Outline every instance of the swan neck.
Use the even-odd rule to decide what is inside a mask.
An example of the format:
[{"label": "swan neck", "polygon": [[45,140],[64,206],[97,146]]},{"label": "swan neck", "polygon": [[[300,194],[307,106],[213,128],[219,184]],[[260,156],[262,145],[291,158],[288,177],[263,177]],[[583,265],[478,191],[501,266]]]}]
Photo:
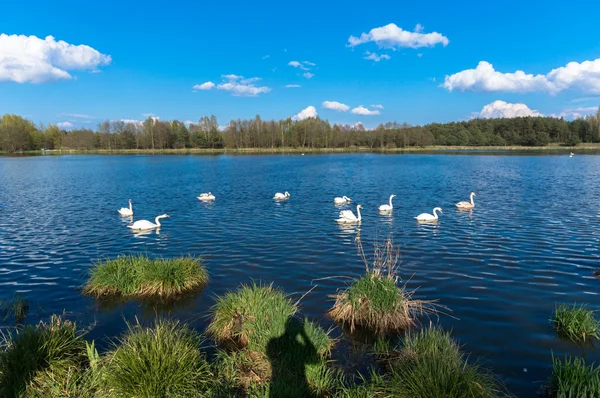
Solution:
[{"label": "swan neck", "polygon": [[393,195],[391,195],[389,199],[389,203],[390,207],[393,207],[392,203]]},{"label": "swan neck", "polygon": [[161,225],[160,220],[160,216],[157,216],[155,219],[155,223],[159,228]]},{"label": "swan neck", "polygon": [[436,208],[434,209],[433,210],[433,214],[435,219],[438,219],[438,215],[437,213],[438,209]]},{"label": "swan neck", "polygon": [[130,200],[129,205],[129,209],[132,213],[132,203]]},{"label": "swan neck", "polygon": [[474,206],[474,196],[475,195],[471,194],[470,198],[472,206]]},{"label": "swan neck", "polygon": [[361,220],[361,216],[360,207],[357,206],[357,216],[359,217],[357,217],[360,222]]}]

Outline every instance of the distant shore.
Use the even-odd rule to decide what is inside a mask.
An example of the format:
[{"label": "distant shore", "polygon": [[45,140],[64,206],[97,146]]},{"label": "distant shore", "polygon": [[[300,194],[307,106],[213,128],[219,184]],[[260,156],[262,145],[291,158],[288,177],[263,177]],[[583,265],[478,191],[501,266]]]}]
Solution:
[{"label": "distant shore", "polygon": [[205,155],[228,154],[277,154],[328,153],[408,153],[431,152],[462,152],[477,151],[500,152],[529,151],[527,152],[544,151],[552,152],[591,151],[600,150],[600,144],[586,144],[572,147],[553,144],[555,145],[541,146],[435,146],[392,148],[376,148],[362,147],[340,148],[222,148],[218,149],[202,148],[168,149],[120,149],[116,150],[98,149],[91,150],[73,149],[38,150],[17,152],[11,153],[0,151],[0,155],[70,155],[74,154],[107,155],[179,155],[190,154]]}]

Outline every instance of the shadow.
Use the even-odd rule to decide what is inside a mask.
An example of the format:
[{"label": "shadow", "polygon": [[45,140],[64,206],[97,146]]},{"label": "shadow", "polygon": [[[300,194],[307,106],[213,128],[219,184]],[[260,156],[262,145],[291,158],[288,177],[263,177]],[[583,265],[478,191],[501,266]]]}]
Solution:
[{"label": "shadow", "polygon": [[285,331],[283,335],[279,337],[271,339],[267,345],[267,355],[271,364],[272,373],[269,391],[269,397],[273,398],[286,397],[315,397],[310,388],[306,374],[306,365],[315,364],[319,363],[320,358],[313,344],[308,337],[305,330],[305,326],[303,322],[291,317],[286,321]]}]

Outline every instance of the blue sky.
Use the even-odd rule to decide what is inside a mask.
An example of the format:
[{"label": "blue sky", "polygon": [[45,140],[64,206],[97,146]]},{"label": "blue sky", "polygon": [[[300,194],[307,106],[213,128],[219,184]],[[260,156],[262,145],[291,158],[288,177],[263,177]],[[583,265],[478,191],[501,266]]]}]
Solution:
[{"label": "blue sky", "polygon": [[[177,119],[195,121],[205,115],[215,114],[222,126],[233,118],[250,118],[258,114],[264,119],[317,115],[333,122],[352,124],[360,121],[368,128],[389,120],[419,124],[483,117],[535,114],[572,116],[589,113],[600,104],[600,35],[597,30],[600,2],[579,1],[576,7],[565,2],[417,2],[383,1],[370,4],[356,1],[332,2],[200,2],[104,1],[99,3],[66,1],[4,1],[0,18],[0,74],[0,113],[17,113],[38,122],[93,127],[102,120],[143,120],[149,113],[163,120]],[[338,110],[324,108],[323,101],[339,102]],[[193,89],[209,81],[215,85],[211,90]],[[364,59],[373,53],[388,59]],[[232,74],[245,78],[223,78]],[[232,87],[246,94],[240,97]],[[289,65],[294,61],[301,63],[299,67]]]}]

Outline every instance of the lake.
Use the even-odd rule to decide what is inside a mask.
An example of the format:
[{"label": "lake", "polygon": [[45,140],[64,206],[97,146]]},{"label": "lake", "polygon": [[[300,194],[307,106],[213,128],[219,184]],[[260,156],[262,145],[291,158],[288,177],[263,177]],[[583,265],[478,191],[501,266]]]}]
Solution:
[{"label": "lake", "polygon": [[[587,302],[593,309],[600,309],[600,282],[592,273],[599,266],[600,156],[471,153],[467,154],[411,154],[399,155],[355,154],[228,156],[49,156],[0,158],[0,300],[18,293],[30,301],[29,323],[63,312],[83,326],[95,324],[90,336],[100,340],[100,348],[125,329],[125,320],[152,318],[156,310],[136,302],[105,306],[79,293],[90,266],[98,259],[136,252],[165,257],[191,254],[202,256],[212,278],[203,293],[165,310],[203,331],[208,323],[207,315],[215,297],[253,280],[272,282],[297,299],[310,290],[301,301],[302,312],[325,327],[335,326],[325,315],[333,302],[328,296],[365,271],[354,242],[357,232],[369,254],[375,239],[392,235],[401,248],[401,274],[420,299],[436,299],[453,310],[452,317],[441,315],[440,322],[470,352],[494,370],[517,396],[533,396],[551,374],[551,356],[569,352],[598,361],[598,350],[558,340],[549,321],[556,303]],[[169,214],[158,233],[134,234],[126,226],[131,220],[118,216],[117,209],[127,206],[127,200],[132,198],[136,220]],[[340,227],[335,221],[340,209],[334,206],[333,197],[347,195],[363,207],[361,227]],[[440,205],[444,211],[437,224],[418,225],[412,217]],[[454,203],[468,199],[471,190],[477,193],[473,212],[456,211]],[[380,216],[376,208],[395,194],[393,216]],[[195,196],[210,191],[217,197],[214,203],[200,203]],[[291,199],[278,203],[272,199],[274,192],[290,191]],[[338,327],[332,335],[342,337],[339,350],[348,352],[348,340]],[[343,361],[341,353],[333,358]]]}]

